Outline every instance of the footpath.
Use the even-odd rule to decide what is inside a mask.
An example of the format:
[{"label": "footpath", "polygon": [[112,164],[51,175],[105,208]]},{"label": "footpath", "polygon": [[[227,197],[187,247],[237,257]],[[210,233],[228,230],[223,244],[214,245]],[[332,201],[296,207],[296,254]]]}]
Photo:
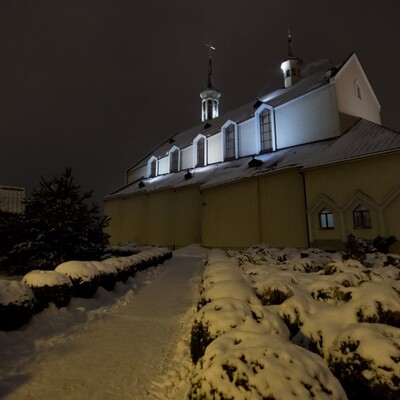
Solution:
[{"label": "footpath", "polygon": [[7,390],[0,391],[0,398],[8,400],[41,400],[45,399],[62,400],[83,400],[94,399],[98,400],[129,399],[137,400],[159,398],[151,391],[155,381],[161,382],[163,374],[172,368],[171,364],[173,359],[176,366],[176,348],[183,335],[187,333],[188,326],[185,326],[185,316],[193,307],[197,299],[200,277],[207,251],[198,247],[190,247],[174,252],[173,258],[160,267],[157,276],[146,282],[146,286],[133,295],[125,296],[127,300],[114,307],[108,312],[84,324],[62,340],[56,340],[53,346],[42,346],[45,350],[38,352],[34,342],[31,346],[36,349],[26,362],[22,363],[13,372],[12,380],[8,384]]}]

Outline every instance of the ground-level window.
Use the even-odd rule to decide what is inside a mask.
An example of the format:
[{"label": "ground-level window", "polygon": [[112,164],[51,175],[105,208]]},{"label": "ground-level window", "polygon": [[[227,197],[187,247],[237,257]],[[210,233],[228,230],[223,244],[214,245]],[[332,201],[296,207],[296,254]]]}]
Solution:
[{"label": "ground-level window", "polygon": [[179,151],[177,148],[170,153],[170,172],[178,172],[179,168]]},{"label": "ground-level window", "polygon": [[334,224],[334,217],[332,211],[329,210],[325,208],[319,213],[320,227],[322,229],[334,229],[335,225]]},{"label": "ground-level window", "polygon": [[272,149],[272,136],[271,121],[271,117],[270,110],[268,109],[264,109],[260,114],[259,116],[260,120],[259,119],[260,125],[260,144],[261,152],[265,152],[273,150]]},{"label": "ground-level window", "polygon": [[236,148],[235,139],[235,126],[234,124],[230,124],[225,130],[225,160],[230,160],[235,158],[235,146]]},{"label": "ground-level window", "polygon": [[202,136],[197,142],[197,162],[196,167],[201,167],[205,166],[205,140]]},{"label": "ground-level window", "polygon": [[370,212],[366,207],[362,205],[358,205],[353,211],[353,214],[354,228],[371,228],[371,223]]}]

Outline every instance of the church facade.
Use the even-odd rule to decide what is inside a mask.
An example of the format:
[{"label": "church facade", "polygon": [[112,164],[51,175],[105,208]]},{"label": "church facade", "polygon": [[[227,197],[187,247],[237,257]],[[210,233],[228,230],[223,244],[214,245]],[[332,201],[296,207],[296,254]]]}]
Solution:
[{"label": "church facade", "polygon": [[[209,60],[208,86],[201,94],[201,124],[171,137],[150,155],[127,170],[125,186],[105,198],[105,212],[111,219],[108,230],[112,243],[131,241],[141,244],[162,245],[174,248],[197,242],[207,247],[242,248],[261,243],[279,247],[303,247],[342,248],[349,233],[367,239],[373,239],[377,236],[400,236],[400,134],[381,126],[380,104],[355,53],[342,63],[306,77],[301,76],[302,61],[293,55],[289,35],[289,55],[281,66],[285,87],[265,95],[229,113],[219,115],[219,101],[221,94],[213,85],[211,54]],[[394,246],[396,252],[399,246],[398,241]]]}]

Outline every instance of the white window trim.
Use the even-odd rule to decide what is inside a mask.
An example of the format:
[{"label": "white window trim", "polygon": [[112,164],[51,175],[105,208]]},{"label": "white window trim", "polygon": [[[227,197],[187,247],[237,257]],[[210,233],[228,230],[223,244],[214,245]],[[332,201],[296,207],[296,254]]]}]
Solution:
[{"label": "white window trim", "polygon": [[222,125],[221,130],[222,149],[223,155],[223,161],[225,161],[226,157],[226,148],[225,144],[226,128],[232,124],[234,125],[235,145],[235,155],[234,159],[238,159],[238,152],[239,154],[238,148],[239,144],[238,143],[238,130],[236,121],[228,120]]},{"label": "white window trim", "polygon": [[178,150],[178,173],[181,169],[181,152],[180,148],[175,145],[169,150],[168,155],[168,163],[169,173],[171,173],[171,157],[173,151]]},{"label": "white window trim", "polygon": [[206,136],[202,134],[198,134],[193,141],[193,168],[195,168],[196,167],[198,163],[197,156],[197,144],[200,139],[204,139],[204,166],[208,165],[208,156],[207,158],[208,152],[208,142]]},{"label": "white window trim", "polygon": [[269,109],[270,113],[271,125],[271,139],[272,151],[276,151],[276,146],[275,123],[275,115],[273,107],[269,106],[265,104],[262,104],[255,112],[255,126],[257,139],[256,143],[257,143],[256,153],[259,154],[261,151],[261,143],[260,120],[260,115],[265,109]]},{"label": "white window trim", "polygon": [[151,164],[153,161],[154,159],[156,162],[156,171],[155,176],[158,176],[158,160],[155,156],[151,156],[147,163],[147,177],[149,178],[153,177],[151,175]]}]

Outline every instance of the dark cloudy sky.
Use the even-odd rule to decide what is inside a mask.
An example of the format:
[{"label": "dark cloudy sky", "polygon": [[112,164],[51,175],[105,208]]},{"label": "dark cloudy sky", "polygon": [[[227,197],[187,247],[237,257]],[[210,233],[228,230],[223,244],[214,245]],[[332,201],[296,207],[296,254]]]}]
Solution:
[{"label": "dark cloudy sky", "polygon": [[60,174],[67,166],[72,167],[77,181],[86,190],[93,189],[97,201],[124,183],[124,171],[170,135],[200,123],[200,93],[206,86],[208,52],[204,44],[210,41],[218,48],[214,56],[214,84],[222,93],[220,112],[225,112],[254,99],[262,93],[282,87],[280,64],[287,53],[287,29],[291,28],[295,55],[303,59],[305,65],[317,65],[327,60],[337,63],[343,61],[355,50],[382,105],[383,125],[400,131],[400,69],[399,28],[400,2],[396,0],[278,0],[202,0],[0,0],[0,185],[35,187],[42,176],[49,177]]}]

